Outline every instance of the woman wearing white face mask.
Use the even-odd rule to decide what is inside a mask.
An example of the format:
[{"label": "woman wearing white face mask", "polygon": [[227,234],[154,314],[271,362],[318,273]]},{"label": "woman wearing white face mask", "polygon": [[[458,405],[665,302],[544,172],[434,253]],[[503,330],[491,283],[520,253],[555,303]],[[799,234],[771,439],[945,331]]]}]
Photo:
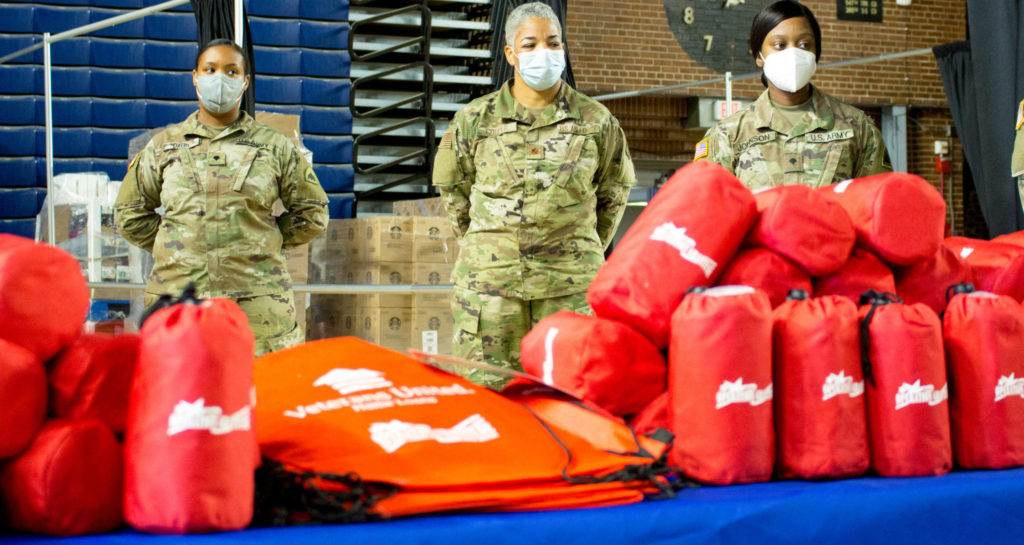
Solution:
[{"label": "woman wearing white face mask", "polygon": [[747,108],[723,120],[709,130],[696,147],[695,159],[703,159],[720,164],[732,172],[750,189],[792,184],[803,184],[815,187],[853,178],[891,171],[885,145],[877,128],[862,111],[820,91],[809,83],[821,51],[821,31],[810,9],[794,1],[784,0],[766,7],[753,20],[749,44],[757,66],[763,69],[762,81],[768,89]]},{"label": "woman wearing white face mask", "polygon": [[[624,210],[635,175],[622,129],[606,107],[575,91],[560,78],[565,64],[559,21],[552,9],[535,1],[514,9],[507,18],[505,58],[515,68],[514,79],[495,92],[474,100],[455,115],[438,148],[433,177],[462,248],[453,273],[454,353],[458,356],[521,370],[518,347],[524,334],[543,317],[563,309],[590,313],[584,293],[600,266]],[[482,372],[471,372],[468,378],[495,387],[508,379]]]},{"label": "woman wearing white face mask", "polygon": [[[153,253],[154,266],[146,287],[146,307],[163,295],[179,296],[188,284],[194,282],[198,298],[221,297],[233,299],[245,311],[254,334],[256,355],[303,342],[304,334],[296,325],[293,297],[282,248],[306,243],[326,229],[328,201],[308,160],[282,133],[258,122],[239,109],[242,93],[249,83],[245,53],[228,39],[209,42],[198,54],[193,77],[200,108],[185,120],[158,133],[129,165],[114,208],[119,233],[130,242]],[[279,197],[287,211],[276,219],[272,214],[272,206]]]}]

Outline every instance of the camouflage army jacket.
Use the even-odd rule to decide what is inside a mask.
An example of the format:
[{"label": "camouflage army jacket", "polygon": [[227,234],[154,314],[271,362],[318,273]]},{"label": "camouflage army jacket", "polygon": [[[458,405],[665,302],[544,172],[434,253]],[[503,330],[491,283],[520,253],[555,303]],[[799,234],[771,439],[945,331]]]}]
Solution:
[{"label": "camouflage army jacket", "polygon": [[707,131],[705,138],[697,144],[695,159],[703,159],[720,164],[735,174],[743,184],[752,189],[782,185],[801,184],[816,187],[854,178],[892,171],[881,133],[862,111],[812,87],[812,111],[808,113],[788,131],[781,129],[789,125],[774,109],[767,90],[747,108],[728,117]]},{"label": "camouflage army jacket", "polygon": [[508,82],[500,90],[474,100],[457,113],[443,137],[436,156],[433,177],[456,233],[460,236],[460,254],[453,273],[454,284],[478,292],[528,300],[568,295],[585,291],[604,260],[604,249],[610,244],[636,178],[623,131],[608,109],[563,83],[555,100],[536,116],[514,99]]},{"label": "camouflage army jacket", "polygon": [[[197,111],[184,121],[157,134],[130,164],[116,201],[115,212],[119,233],[132,243],[153,253],[155,263],[148,280],[147,292],[156,294],[177,293],[191,281],[195,281],[199,297],[240,297],[281,293],[292,288],[281,248],[306,243],[325,230],[327,219],[327,199],[311,166],[298,149],[281,133],[256,121],[243,112],[237,121],[221,131],[197,122]],[[272,214],[272,205],[280,197],[287,211],[277,219]],[[164,210],[162,217],[155,210],[162,206]]]}]

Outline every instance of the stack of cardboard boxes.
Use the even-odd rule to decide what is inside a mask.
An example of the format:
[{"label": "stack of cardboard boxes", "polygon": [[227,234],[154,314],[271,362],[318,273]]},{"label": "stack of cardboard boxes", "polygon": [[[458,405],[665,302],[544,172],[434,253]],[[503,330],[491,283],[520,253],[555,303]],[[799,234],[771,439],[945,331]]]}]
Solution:
[{"label": "stack of cardboard boxes", "polygon": [[[310,244],[309,284],[402,285],[448,285],[458,248],[447,219],[439,217],[374,216],[367,218],[332,220],[324,234]],[[437,353],[450,353],[453,324],[450,290],[415,294],[382,292],[348,295],[311,295],[307,336],[308,340],[350,335],[402,352],[411,347]]]}]

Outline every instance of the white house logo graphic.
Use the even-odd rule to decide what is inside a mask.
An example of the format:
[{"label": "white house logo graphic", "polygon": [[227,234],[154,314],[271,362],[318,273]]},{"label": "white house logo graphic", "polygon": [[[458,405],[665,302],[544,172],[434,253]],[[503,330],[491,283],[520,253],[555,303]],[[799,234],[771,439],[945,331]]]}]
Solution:
[{"label": "white house logo graphic", "polygon": [[554,365],[554,357],[553,352],[554,346],[554,342],[559,332],[559,328],[550,328],[546,334],[544,346],[545,352],[545,357],[542,363],[542,380],[545,384],[554,385],[553,375]]},{"label": "white house logo graphic", "polygon": [[733,382],[725,381],[721,384],[715,397],[716,401],[716,409],[720,409],[729,405],[736,404],[748,404],[752,406],[758,406],[772,399],[773,395],[773,385],[771,384],[759,390],[756,383],[743,383],[742,376]]},{"label": "white house logo graphic", "polygon": [[667,222],[656,227],[650,236],[650,240],[667,243],[678,251],[683,259],[696,265],[702,270],[706,277],[710,278],[718,265],[714,260],[698,251],[696,247],[696,241],[686,234],[686,227],[677,227],[673,222]]},{"label": "white house logo graphic", "polygon": [[933,384],[922,385],[919,378],[913,384],[903,383],[899,388],[895,396],[896,410],[901,409],[913,404],[925,404],[931,406],[935,406],[948,399],[948,392],[947,385],[943,385],[941,389],[936,389]]},{"label": "white house logo graphic", "polygon": [[336,368],[329,371],[314,381],[313,386],[328,386],[336,390],[339,394],[344,395],[367,390],[391,387],[393,383],[386,379],[383,372],[363,368],[355,369]]},{"label": "white house logo graphic", "polygon": [[1008,397],[1017,396],[1024,398],[1024,377],[1016,378],[1014,372],[1007,376],[1001,376],[995,388],[995,401],[997,402]]},{"label": "white house logo graphic", "polygon": [[167,435],[172,436],[188,430],[202,430],[207,431],[213,435],[223,435],[235,431],[246,431],[251,429],[251,411],[249,406],[245,406],[234,413],[229,415],[224,414],[222,408],[217,406],[205,406],[205,398],[198,398],[195,402],[178,401],[168,419]]},{"label": "white house logo graphic", "polygon": [[842,395],[847,395],[852,398],[858,397],[864,393],[864,380],[854,382],[852,377],[848,376],[842,370],[838,373],[833,373],[829,374],[824,383],[822,388],[823,394],[822,401],[826,401],[835,397]]},{"label": "white house logo graphic", "polygon": [[497,439],[499,435],[494,427],[483,417],[479,414],[473,414],[451,428],[433,428],[426,424],[418,424],[395,420],[373,423],[369,429],[373,441],[379,445],[388,453],[392,453],[409,443],[431,440],[444,444],[463,443],[481,443]]}]

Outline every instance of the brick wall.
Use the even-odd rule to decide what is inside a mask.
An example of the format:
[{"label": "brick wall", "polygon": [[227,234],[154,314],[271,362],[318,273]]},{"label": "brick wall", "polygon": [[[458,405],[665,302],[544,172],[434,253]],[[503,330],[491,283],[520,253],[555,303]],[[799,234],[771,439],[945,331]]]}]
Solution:
[{"label": "brick wall", "polygon": [[[654,0],[568,0],[567,37],[578,88],[589,94],[634,90],[708,79],[721,75],[692,61],[679,45],[668,26],[663,2]],[[908,171],[920,175],[939,188],[941,180],[935,170],[933,141],[948,140],[952,171],[941,181],[947,200],[951,198],[955,233],[977,236],[983,221],[973,193],[969,190],[965,207],[962,152],[954,129],[949,137],[946,129],[953,126],[934,55],[923,55],[850,66],[820,68],[812,80],[822,90],[864,109],[879,124],[881,105],[897,104],[909,106],[907,129]],[[966,38],[966,6],[962,0],[915,0],[910,7],[898,7],[893,0],[884,0],[884,23],[840,21],[836,18],[836,0],[804,0],[823,28],[821,64],[930,47]],[[621,120],[635,158],[690,161],[694,145],[706,129],[687,129],[685,123],[687,96],[724,96],[724,84],[697,86],[659,95],[606,101],[606,105]],[[755,98],[764,90],[759,80],[735,82],[732,90],[737,98]]]}]

